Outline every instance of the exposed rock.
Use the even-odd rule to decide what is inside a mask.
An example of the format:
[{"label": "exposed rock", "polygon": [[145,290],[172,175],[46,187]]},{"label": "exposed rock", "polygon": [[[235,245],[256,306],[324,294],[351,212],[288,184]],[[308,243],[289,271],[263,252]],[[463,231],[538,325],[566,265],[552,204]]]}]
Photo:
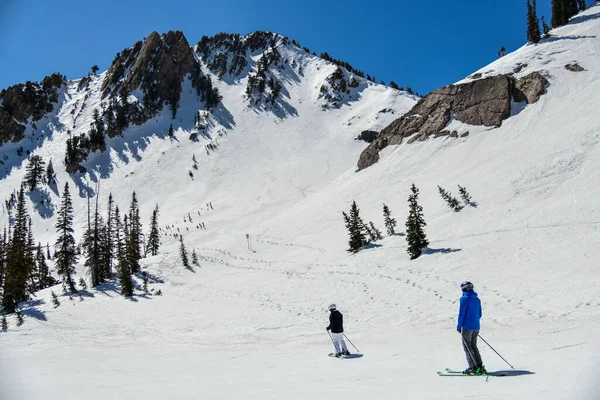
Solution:
[{"label": "exposed rock", "polygon": [[576,62],[568,64],[565,65],[565,69],[566,69],[573,72],[581,72],[586,70]]},{"label": "exposed rock", "polygon": [[379,134],[379,132],[369,130],[365,130],[360,133],[355,139],[356,140],[362,140],[368,143],[372,143],[377,137]]},{"label": "exposed rock", "polygon": [[0,146],[10,141],[15,142],[22,140],[24,135],[25,127],[17,122],[12,115],[7,112],[4,108],[0,106]]},{"label": "exposed rock", "polygon": [[524,63],[517,63],[517,64],[513,69],[513,73],[518,73],[524,68],[528,66],[528,64]]},{"label": "exposed rock", "polygon": [[58,90],[62,85],[66,83],[66,78],[59,74],[54,74],[44,78],[41,83],[27,81],[25,84],[20,84],[14,85],[0,92],[0,96],[4,109],[18,121],[25,124],[31,116],[33,121],[39,120],[47,113],[52,111],[53,107],[52,103],[58,102]]},{"label": "exposed rock", "polygon": [[470,78],[475,80],[476,79],[480,79],[482,77],[482,73],[476,73],[472,75],[471,74]]},{"label": "exposed rock", "polygon": [[[357,164],[358,170],[364,169],[378,161],[379,157],[378,152],[387,146],[400,144],[406,139],[408,143],[425,140],[431,136],[449,136],[458,137],[458,132],[449,132],[444,130],[450,121],[453,114],[456,120],[472,125],[494,126],[499,127],[504,119],[509,117],[514,93],[517,92],[515,79],[506,75],[497,75],[462,84],[443,87],[432,92],[417,103],[408,113],[397,119],[382,130],[380,134],[362,153]],[[534,73],[520,79],[517,97],[520,96],[530,103],[537,101],[540,95],[546,93],[547,80],[538,73]]]},{"label": "exposed rock", "polygon": [[451,132],[450,137],[454,138],[458,138],[458,132],[455,130]]},{"label": "exposed rock", "polygon": [[116,95],[121,89],[128,93],[140,87],[147,93],[151,92],[152,101],[175,103],[179,101],[181,89],[181,84],[185,75],[191,73],[195,64],[193,52],[182,32],[178,31],[170,31],[161,36],[157,32],[153,32],[141,42],[137,42],[132,48],[126,49],[116,57],[108,71],[102,86],[103,96],[110,94]]},{"label": "exposed rock", "polygon": [[463,133],[459,136],[461,137],[465,137],[469,136],[470,132],[468,131],[467,131]]}]

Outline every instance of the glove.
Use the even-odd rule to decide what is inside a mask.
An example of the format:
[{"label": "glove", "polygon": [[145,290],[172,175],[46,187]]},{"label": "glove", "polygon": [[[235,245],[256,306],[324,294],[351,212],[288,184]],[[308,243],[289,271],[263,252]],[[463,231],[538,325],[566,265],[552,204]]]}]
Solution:
[{"label": "glove", "polygon": [[330,329],[329,325],[327,328],[326,326],[326,330],[329,331]]},{"label": "glove", "polygon": [[462,334],[462,332],[461,328],[457,328],[457,332],[461,334]]}]

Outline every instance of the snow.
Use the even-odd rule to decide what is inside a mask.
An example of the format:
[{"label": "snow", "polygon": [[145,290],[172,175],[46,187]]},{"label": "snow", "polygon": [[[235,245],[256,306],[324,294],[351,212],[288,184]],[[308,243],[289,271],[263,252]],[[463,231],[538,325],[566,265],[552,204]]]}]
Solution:
[{"label": "snow", "polygon": [[[110,191],[121,209],[128,209],[132,190],[138,193],[145,233],[154,205],[160,205],[160,225],[170,234],[182,232],[187,246],[199,253],[201,266],[188,271],[179,262],[177,237],[164,235],[160,255],[141,260],[153,290],[161,289],[163,296],[144,295],[139,285],[133,298],[122,298],[113,282],[86,291],[54,308],[47,288],[24,306],[25,323],[19,327],[11,316],[8,331],[0,333],[0,399],[243,399],[408,398],[431,399],[598,399],[600,383],[593,369],[600,364],[600,270],[600,121],[596,115],[600,88],[600,9],[596,5],[573,19],[570,25],[554,30],[552,38],[509,54],[479,71],[511,72],[517,62],[529,64],[517,76],[544,69],[551,85],[537,103],[520,109],[498,129],[471,127],[453,120],[448,128],[471,132],[465,139],[446,137],[386,148],[377,164],[356,174],[355,163],[366,144],[353,139],[363,129],[379,130],[414,105],[416,99],[377,84],[364,85],[358,101],[322,112],[318,99],[319,87],[336,67],[287,46],[281,55],[302,65],[304,76],[285,81],[286,101],[297,113],[289,116],[248,108],[243,98],[245,78],[233,85],[213,79],[223,97],[223,106],[215,110],[210,139],[189,142],[194,112],[202,108],[189,84],[184,87],[180,109],[174,122],[168,109],[144,127],[130,128],[123,139],[110,140],[111,152],[91,155],[87,165],[96,172],[84,177],[69,177],[61,166],[67,132],[74,124],[71,110],[86,97],[72,81],[58,112],[51,137],[34,150],[46,160],[52,156],[62,189],[66,181],[75,183],[76,234],[80,237],[86,218],[85,182],[101,178],[100,201],[104,206]],[[341,214],[355,199],[363,217],[383,230],[382,203],[387,204],[403,233],[409,189],[413,181],[420,189],[430,247],[420,259],[409,261],[403,235],[388,236],[354,256],[346,252],[347,238]],[[435,371],[466,366],[460,339],[455,328],[461,281],[472,280],[483,304],[482,337],[515,367],[514,371],[481,340],[479,347],[488,371],[509,371],[507,377],[439,378]],[[341,361],[327,356],[333,347],[325,329],[328,323],[327,305],[334,301],[344,315],[346,334],[365,356]],[[72,133],[85,131],[100,100],[101,75],[90,83],[90,92]],[[477,205],[454,213],[437,194],[437,184],[458,196],[458,184],[467,188]],[[54,243],[54,217],[43,219],[32,212],[36,241]],[[24,176],[24,167],[12,170],[2,181],[1,194],[6,199]],[[576,73],[565,70],[563,65],[577,60],[587,71]],[[219,148],[208,155],[203,146],[212,140]],[[172,122],[177,137],[172,142],[165,133]],[[198,159],[199,170],[192,170],[192,154]],[[189,211],[193,222],[183,222]],[[396,113],[378,113],[388,107]],[[77,278],[86,275],[80,266]],[[195,228],[202,221],[208,229]]]}]

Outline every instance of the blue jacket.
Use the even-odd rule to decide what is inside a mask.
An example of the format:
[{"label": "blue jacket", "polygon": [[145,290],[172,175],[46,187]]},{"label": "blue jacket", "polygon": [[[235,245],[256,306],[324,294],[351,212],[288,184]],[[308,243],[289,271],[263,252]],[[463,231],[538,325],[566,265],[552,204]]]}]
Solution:
[{"label": "blue jacket", "polygon": [[476,292],[471,290],[463,293],[460,299],[460,304],[458,318],[457,329],[472,330],[480,330],[480,320],[482,313],[481,303]]}]

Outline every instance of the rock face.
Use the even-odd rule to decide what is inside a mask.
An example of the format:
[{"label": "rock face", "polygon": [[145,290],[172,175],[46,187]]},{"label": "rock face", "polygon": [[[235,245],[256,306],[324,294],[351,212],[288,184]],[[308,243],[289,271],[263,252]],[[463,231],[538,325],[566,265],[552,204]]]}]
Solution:
[{"label": "rock face", "polygon": [[586,70],[576,62],[568,64],[565,65],[565,69],[566,69],[573,72],[581,72]]},{"label": "rock face", "polygon": [[513,93],[514,100],[517,102],[525,101],[529,104],[533,104],[539,100],[540,96],[547,93],[546,88],[549,82],[537,71],[515,81],[515,89]]},{"label": "rock face", "polygon": [[362,140],[368,143],[372,143],[375,140],[379,134],[380,133],[375,131],[369,130],[365,130],[360,133],[355,139],[356,140]]},{"label": "rock face", "polygon": [[388,146],[400,144],[407,138],[409,143],[419,140],[424,140],[431,136],[437,137],[442,136],[456,137],[459,135],[445,130],[453,115],[456,120],[472,125],[501,126],[503,120],[510,116],[512,100],[533,103],[539,99],[540,95],[546,93],[547,80],[540,74],[535,72],[517,81],[508,75],[500,75],[477,80],[463,84],[446,86],[432,92],[421,100],[406,114],[383,129],[377,139],[363,151],[357,164],[359,171],[377,162],[379,158],[379,151]]},{"label": "rock face", "polygon": [[195,65],[194,52],[181,31],[172,31],[161,35],[154,31],[142,41],[136,43],[132,48],[126,49],[117,55],[108,71],[102,86],[103,95],[116,94],[121,90],[129,93],[139,87],[146,92],[151,92],[152,101],[165,101],[171,103],[179,100],[181,89],[181,84],[185,75],[191,73]]},{"label": "rock face", "polygon": [[32,122],[40,120],[46,114],[52,111],[54,103],[58,102],[58,89],[62,87],[66,82],[66,78],[59,74],[53,74],[44,78],[41,83],[27,81],[25,84],[20,84],[14,85],[0,92],[0,98],[2,102],[0,109],[0,145],[10,141],[16,142],[23,139],[23,135],[25,128],[24,124],[31,118]]}]

